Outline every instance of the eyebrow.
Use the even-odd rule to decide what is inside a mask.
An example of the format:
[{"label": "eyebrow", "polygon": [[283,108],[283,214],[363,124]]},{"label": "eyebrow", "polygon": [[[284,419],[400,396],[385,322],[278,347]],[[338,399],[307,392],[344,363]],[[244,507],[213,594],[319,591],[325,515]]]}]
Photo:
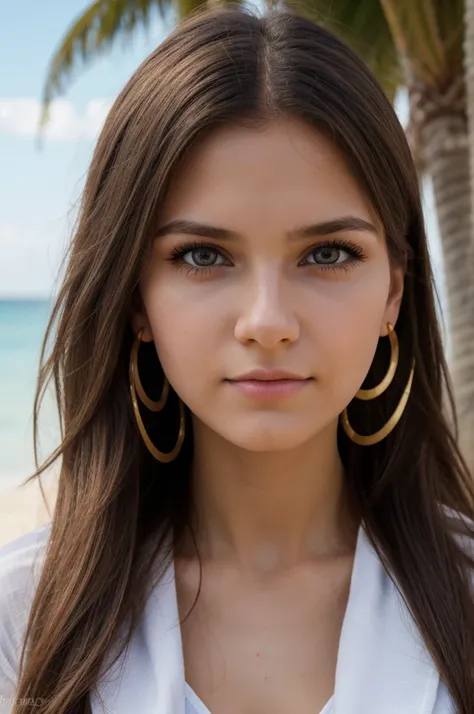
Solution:
[{"label": "eyebrow", "polygon": [[[346,231],[362,231],[378,235],[376,227],[364,219],[354,216],[344,216],[339,218],[302,227],[291,231],[286,234],[287,239],[291,241],[314,237],[323,236]],[[207,225],[194,221],[182,219],[175,219],[160,227],[154,237],[158,238],[171,233],[192,235],[222,240],[243,240],[243,235],[228,229]]]}]

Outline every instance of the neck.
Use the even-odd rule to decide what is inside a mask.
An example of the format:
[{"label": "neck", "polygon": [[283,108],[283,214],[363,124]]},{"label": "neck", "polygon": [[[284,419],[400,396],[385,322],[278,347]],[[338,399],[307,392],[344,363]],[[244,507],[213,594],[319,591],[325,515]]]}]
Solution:
[{"label": "neck", "polygon": [[[230,561],[241,569],[262,575],[282,571],[312,561],[347,555],[354,550],[359,521],[350,507],[343,468],[337,449],[337,424],[333,424],[311,441],[300,445],[290,451],[256,452],[242,449],[221,438],[198,421],[194,426],[194,457],[192,469],[192,498],[193,504],[192,527],[202,561]],[[191,538],[181,552],[188,557],[194,549]]]}]

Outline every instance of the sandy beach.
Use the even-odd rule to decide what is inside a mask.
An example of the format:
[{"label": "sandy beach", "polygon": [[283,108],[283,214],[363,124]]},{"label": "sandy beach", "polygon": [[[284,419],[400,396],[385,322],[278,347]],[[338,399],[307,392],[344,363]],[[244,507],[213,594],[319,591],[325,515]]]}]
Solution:
[{"label": "sandy beach", "polygon": [[46,499],[45,504],[40,488],[38,478],[26,485],[22,485],[10,490],[0,493],[0,547],[50,521],[56,497],[58,469],[56,468],[41,476]]}]

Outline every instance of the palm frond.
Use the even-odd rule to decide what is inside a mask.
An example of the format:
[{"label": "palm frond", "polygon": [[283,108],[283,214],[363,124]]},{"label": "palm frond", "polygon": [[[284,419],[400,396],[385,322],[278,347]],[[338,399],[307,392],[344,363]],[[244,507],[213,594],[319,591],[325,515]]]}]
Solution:
[{"label": "palm frond", "polygon": [[380,0],[390,27],[395,45],[400,56],[410,67],[412,74],[429,86],[444,84],[462,68],[463,16],[463,0]]},{"label": "palm frond", "polygon": [[[178,21],[202,6],[211,4],[212,0],[95,0],[75,21],[66,33],[51,61],[43,92],[42,103],[42,111],[39,124],[40,132],[49,119],[49,107],[53,97],[63,93],[66,83],[70,78],[79,61],[84,65],[92,61],[95,57],[108,49],[119,38],[127,40],[138,27],[149,28],[153,10],[157,11],[162,20],[166,20],[166,13],[172,9],[176,10]],[[232,0],[236,3],[244,0]]]},{"label": "palm frond", "polygon": [[156,8],[163,18],[166,5],[165,0],[95,0],[73,24],[66,33],[51,61],[43,92],[40,126],[42,128],[48,120],[48,108],[54,96],[61,94],[64,88],[65,81],[69,79],[79,60],[85,65],[98,55],[108,49],[119,36],[125,38],[129,37],[138,26],[149,27],[152,11]]},{"label": "palm frond", "polygon": [[336,34],[344,40],[354,49],[367,65],[377,78],[391,101],[393,101],[396,90],[402,82],[402,74],[396,50],[387,21],[379,0],[362,0],[358,2],[351,0],[286,0],[286,5],[301,12]]}]

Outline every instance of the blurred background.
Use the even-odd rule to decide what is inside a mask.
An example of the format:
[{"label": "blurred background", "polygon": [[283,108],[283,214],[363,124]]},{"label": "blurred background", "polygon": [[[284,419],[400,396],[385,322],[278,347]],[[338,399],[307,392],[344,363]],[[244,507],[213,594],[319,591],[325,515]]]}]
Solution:
[{"label": "blurred background", "polygon": [[[33,399],[42,341],[54,297],[61,279],[60,262],[73,233],[78,206],[95,143],[111,104],[136,68],[186,14],[201,4],[192,0],[169,2],[150,0],[47,0],[3,4],[0,25],[0,155],[0,492],[0,544],[46,520],[37,492],[19,486],[34,472],[33,435]],[[474,467],[472,416],[474,409],[474,355],[466,366],[466,345],[474,347],[473,240],[471,228],[471,145],[469,120],[472,76],[468,37],[474,37],[474,17],[469,0],[307,0],[291,5],[336,32],[353,46],[375,73],[392,102],[407,133],[419,172],[445,345],[455,377],[466,457]],[[53,393],[48,392],[40,413],[40,461],[46,457],[60,441]],[[264,2],[251,2],[257,12],[264,12]]]}]

